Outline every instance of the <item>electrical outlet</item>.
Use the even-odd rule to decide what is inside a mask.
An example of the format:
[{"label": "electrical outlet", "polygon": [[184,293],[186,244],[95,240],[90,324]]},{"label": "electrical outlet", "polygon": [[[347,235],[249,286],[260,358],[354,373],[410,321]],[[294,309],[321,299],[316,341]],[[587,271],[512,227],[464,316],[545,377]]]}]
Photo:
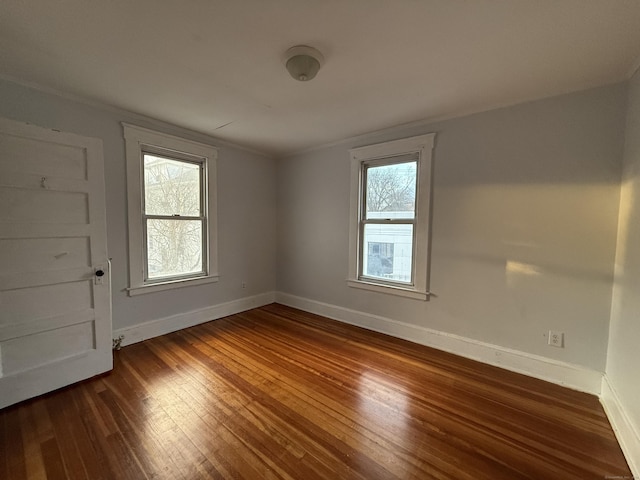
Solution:
[{"label": "electrical outlet", "polygon": [[562,332],[549,330],[548,341],[548,345],[560,348],[564,348],[564,333]]},{"label": "electrical outlet", "polygon": [[241,283],[242,289],[246,289],[246,282],[244,281],[242,282]]}]

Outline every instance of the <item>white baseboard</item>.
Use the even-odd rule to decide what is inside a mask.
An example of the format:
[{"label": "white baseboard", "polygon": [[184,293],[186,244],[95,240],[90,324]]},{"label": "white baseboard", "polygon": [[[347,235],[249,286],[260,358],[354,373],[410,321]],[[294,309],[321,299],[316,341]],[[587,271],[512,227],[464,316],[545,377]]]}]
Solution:
[{"label": "white baseboard", "polygon": [[633,424],[620,401],[619,397],[609,378],[605,375],[602,381],[602,391],[600,400],[612,426],[618,441],[628,463],[634,478],[640,479],[640,434]]},{"label": "white baseboard", "polygon": [[457,335],[439,331],[325,303],[276,291],[276,302],[343,322],[431,347],[529,376],[547,381],[590,394],[600,395],[603,373],[598,371],[532,354],[486,343]]},{"label": "white baseboard", "polygon": [[243,298],[212,306],[166,317],[119,329],[113,331],[113,337],[117,338],[122,334],[123,338],[121,345],[125,346],[199,324],[269,304],[275,302],[275,292],[270,292]]}]

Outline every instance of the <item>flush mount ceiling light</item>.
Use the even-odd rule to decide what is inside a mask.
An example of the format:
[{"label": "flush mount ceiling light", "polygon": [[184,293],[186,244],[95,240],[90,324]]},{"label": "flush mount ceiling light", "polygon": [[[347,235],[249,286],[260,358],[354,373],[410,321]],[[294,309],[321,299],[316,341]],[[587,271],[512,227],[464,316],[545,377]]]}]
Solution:
[{"label": "flush mount ceiling light", "polygon": [[288,71],[293,78],[300,81],[308,81],[314,78],[318,72],[320,68],[324,63],[324,57],[317,49],[307,46],[301,45],[295,46],[287,50],[285,54],[285,64]]}]

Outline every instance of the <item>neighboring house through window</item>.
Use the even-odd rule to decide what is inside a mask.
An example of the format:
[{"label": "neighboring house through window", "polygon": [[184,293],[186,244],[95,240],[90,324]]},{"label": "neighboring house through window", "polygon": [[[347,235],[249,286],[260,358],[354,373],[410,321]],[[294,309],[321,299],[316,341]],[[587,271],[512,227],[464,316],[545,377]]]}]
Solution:
[{"label": "neighboring house through window", "polygon": [[394,243],[368,242],[367,245],[367,255],[366,260],[363,259],[364,262],[363,271],[372,276],[376,276],[382,278],[393,278],[394,274]]},{"label": "neighboring house through window", "polygon": [[208,145],[190,141],[123,123],[126,143],[130,272],[130,295],[217,281],[216,200],[216,149]]},{"label": "neighboring house through window", "polygon": [[428,299],[429,215],[430,211],[432,151],[435,133],[352,149],[351,153],[351,213],[349,275],[348,284],[355,287],[419,299]]}]

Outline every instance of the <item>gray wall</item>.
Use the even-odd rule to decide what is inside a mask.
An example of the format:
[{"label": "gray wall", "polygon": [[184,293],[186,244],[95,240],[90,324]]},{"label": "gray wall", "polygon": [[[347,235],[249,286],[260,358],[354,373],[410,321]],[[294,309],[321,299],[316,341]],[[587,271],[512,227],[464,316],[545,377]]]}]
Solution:
[{"label": "gray wall", "polygon": [[[427,125],[399,128],[278,161],[278,291],[467,337],[604,371],[606,355],[617,226],[625,113],[626,85],[614,85]],[[436,295],[427,303],[350,288],[346,286],[348,250],[349,199],[349,148],[436,131],[431,289]],[[545,344],[548,329],[565,331],[566,348],[558,349]]]},{"label": "gray wall", "polygon": [[[220,144],[216,139],[182,130],[163,123],[113,110],[98,109],[86,105],[0,80],[0,116],[60,130],[101,138],[104,145],[107,209],[108,251],[112,259],[113,325],[116,329],[222,303],[243,297],[273,291],[275,286],[275,221],[276,217],[275,165],[272,159]],[[126,183],[124,145],[121,121],[127,122],[210,144],[219,147],[218,175],[219,255],[220,283],[128,297],[124,290],[128,285]],[[247,282],[246,290],[241,288],[242,280]]]},{"label": "gray wall", "polygon": [[636,431],[640,433],[640,383],[639,379],[640,355],[640,297],[638,289],[640,285],[640,71],[637,72],[630,82],[624,154],[623,175],[621,194],[618,240],[607,365],[607,374],[610,383],[617,392],[619,399]]},{"label": "gray wall", "polygon": [[[603,371],[605,365],[616,240],[626,102],[626,85],[614,85],[423,126],[403,127],[354,139],[335,146],[275,161],[163,123],[114,110],[100,109],[0,80],[0,116],[104,139],[107,192],[108,248],[113,261],[113,297],[114,329],[128,326],[277,289],[283,292],[577,364]],[[126,184],[124,150],[120,120],[219,146],[219,247],[221,279],[219,283],[133,297],[126,296],[127,270]],[[347,288],[349,204],[349,161],[347,148],[436,131],[431,289],[435,294],[429,303]],[[566,349],[547,347],[545,336],[549,328],[566,332]],[[623,330],[611,332],[625,340],[624,319],[631,314],[618,314]],[[610,365],[625,361],[610,357]]]}]

